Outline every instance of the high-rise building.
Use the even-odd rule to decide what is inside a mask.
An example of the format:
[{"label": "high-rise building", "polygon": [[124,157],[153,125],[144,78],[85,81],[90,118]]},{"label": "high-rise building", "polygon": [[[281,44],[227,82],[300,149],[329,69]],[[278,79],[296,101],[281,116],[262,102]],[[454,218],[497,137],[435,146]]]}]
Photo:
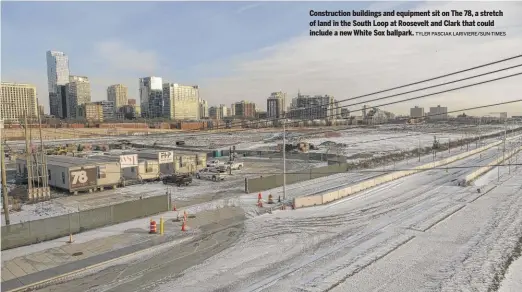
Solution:
[{"label": "high-rise building", "polygon": [[207,118],[209,117],[209,110],[208,103],[207,101],[200,98],[199,107],[200,105],[200,111],[199,116],[200,114],[200,119]]},{"label": "high-rise building", "polygon": [[114,110],[117,111],[121,107],[128,104],[128,88],[122,84],[114,84],[116,85],[112,85],[107,88],[107,99],[108,101],[112,101],[114,106]]},{"label": "high-rise building", "polygon": [[267,118],[272,119],[278,119],[283,117],[285,111],[286,97],[286,93],[280,92],[273,92],[267,99]]},{"label": "high-rise building", "polygon": [[69,61],[68,57],[65,53],[57,51],[47,51],[46,54],[47,68],[48,86],[49,100],[50,110],[50,114],[59,117],[61,112],[65,111],[61,108],[62,104],[59,99],[60,89],[57,87],[60,85],[65,86],[69,81]]},{"label": "high-rise building", "polygon": [[114,102],[112,101],[98,101],[93,103],[99,105],[102,107],[103,119],[104,121],[108,121],[113,120],[116,118],[115,112],[116,110],[115,109]]},{"label": "high-rise building", "polygon": [[78,119],[97,122],[102,122],[104,121],[103,116],[103,108],[101,104],[96,103],[92,103],[88,102],[90,103],[84,103],[76,107],[76,112],[75,117]]},{"label": "high-rise building", "polygon": [[231,105],[229,113],[229,116],[234,116],[236,115],[235,110],[235,105],[234,103],[232,104]]},{"label": "high-rise building", "polygon": [[200,105],[199,90],[198,86],[187,86],[174,83],[163,83],[163,93],[164,107],[163,116],[173,120],[196,120],[200,118]]},{"label": "high-rise building", "polygon": [[159,118],[163,116],[163,110],[164,106],[163,99],[163,88],[162,77],[157,77],[152,76],[150,77],[139,78],[140,87],[139,85],[141,112],[142,117],[149,118]]},{"label": "high-rise building", "polygon": [[69,78],[69,82],[66,86],[67,101],[68,109],[67,118],[76,118],[76,108],[82,104],[91,102],[91,89],[90,82],[88,78],[84,76],[75,76],[71,75]]},{"label": "high-rise building", "polygon": [[218,107],[214,106],[210,106],[208,111],[209,113],[209,118],[215,120],[223,118],[219,116]]},{"label": "high-rise building", "polygon": [[40,104],[38,106],[38,113],[40,116],[41,117],[45,116],[44,115],[44,106]]},{"label": "high-rise building", "polygon": [[445,120],[448,118],[447,111],[447,107],[442,107],[439,105],[436,107],[430,107],[429,118],[429,119],[434,120]]},{"label": "high-rise building", "polygon": [[425,113],[424,112],[424,108],[422,107],[423,108],[416,106],[415,107],[410,109],[410,117],[413,118],[419,118],[424,117]]},{"label": "high-rise building", "polygon": [[236,102],[234,105],[234,110],[235,116],[241,117],[244,118],[255,118],[256,116],[256,104],[248,101],[239,101],[241,102]]},{"label": "high-rise building", "polygon": [[18,122],[26,116],[32,119],[37,117],[37,109],[36,86],[29,84],[25,84],[5,82],[1,82],[0,117],[4,119],[7,122]]},{"label": "high-rise building", "polygon": [[213,119],[220,120],[228,116],[228,108],[223,104],[218,105],[220,106],[214,106],[209,108],[209,118]]},{"label": "high-rise building", "polygon": [[299,92],[298,96],[293,103],[293,106],[291,110],[287,115],[288,118],[295,119],[311,120],[318,119],[334,119],[341,116],[340,109],[337,102],[333,96],[325,95],[324,96],[318,95],[313,96],[305,95],[301,95]]},{"label": "high-rise building", "polygon": [[56,106],[55,113],[51,114],[57,117],[63,119],[65,119],[72,116],[70,112],[71,106],[69,106],[68,97],[68,92],[67,94],[68,89],[69,89],[67,85],[58,85],[57,88],[58,88],[58,92],[56,96],[57,103]]},{"label": "high-rise building", "polygon": [[220,104],[218,107],[219,115],[222,117],[220,118],[224,118],[228,116],[228,109],[224,104]]}]

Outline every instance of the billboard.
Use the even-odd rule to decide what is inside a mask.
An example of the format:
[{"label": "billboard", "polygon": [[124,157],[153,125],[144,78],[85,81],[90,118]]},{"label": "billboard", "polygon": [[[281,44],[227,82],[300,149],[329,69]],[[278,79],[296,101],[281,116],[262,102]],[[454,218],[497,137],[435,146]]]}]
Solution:
[{"label": "billboard", "polygon": [[138,166],[138,155],[136,154],[132,154],[128,155],[120,155],[120,166],[121,168],[134,167]]},{"label": "billboard", "polygon": [[158,163],[160,164],[169,163],[173,163],[174,159],[174,155],[173,151],[164,151],[158,153]]},{"label": "billboard", "polygon": [[72,190],[92,186],[97,186],[97,170],[96,166],[91,168],[76,170],[71,170],[69,173],[69,189]]}]

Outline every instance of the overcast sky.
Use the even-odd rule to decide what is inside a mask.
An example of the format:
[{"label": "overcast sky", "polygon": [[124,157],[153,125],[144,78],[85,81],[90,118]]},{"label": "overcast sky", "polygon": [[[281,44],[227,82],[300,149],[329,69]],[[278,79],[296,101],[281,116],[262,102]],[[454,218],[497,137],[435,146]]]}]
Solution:
[{"label": "overcast sky", "polygon": [[[282,90],[294,98],[299,88],[302,94],[330,94],[340,100],[455,71],[522,53],[522,2],[328,2],[37,2],[5,2],[1,2],[2,24],[2,81],[7,81],[36,84],[40,100],[48,110],[46,65],[45,52],[50,49],[62,51],[69,55],[71,74],[88,76],[92,81],[92,100],[106,100],[106,87],[111,84],[122,83],[129,86],[129,98],[138,98],[138,77],[158,76],[169,82],[200,85],[202,97],[212,105],[223,103],[227,105],[239,100],[255,101],[261,108],[266,108],[266,98],[271,92]],[[496,28],[456,28],[447,30],[506,31],[506,37],[308,37],[309,22],[317,18],[309,16],[309,9],[379,10],[470,9],[476,11],[501,9],[505,16],[494,18]],[[448,106],[450,111],[485,104],[522,98],[522,76],[462,90],[386,107],[398,113],[407,113],[411,106]],[[522,102],[508,106],[486,109],[479,114],[502,111],[522,115]],[[522,63],[520,59],[460,76],[464,77]],[[464,82],[468,84],[522,71],[519,68]],[[399,97],[405,98],[451,88],[447,87]],[[375,106],[386,102],[382,101],[368,103]],[[428,28],[437,32],[443,28]],[[341,104],[361,102],[357,100]],[[361,104],[350,108],[359,109]],[[372,99],[383,95],[365,98]]]}]

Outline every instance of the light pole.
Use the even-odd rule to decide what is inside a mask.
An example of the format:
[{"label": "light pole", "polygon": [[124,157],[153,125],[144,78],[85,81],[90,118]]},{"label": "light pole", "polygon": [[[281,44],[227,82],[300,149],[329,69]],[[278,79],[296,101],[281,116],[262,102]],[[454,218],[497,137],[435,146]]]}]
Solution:
[{"label": "light pole", "polygon": [[283,200],[287,199],[286,198],[286,116],[283,120],[283,150],[282,148],[283,154]]}]

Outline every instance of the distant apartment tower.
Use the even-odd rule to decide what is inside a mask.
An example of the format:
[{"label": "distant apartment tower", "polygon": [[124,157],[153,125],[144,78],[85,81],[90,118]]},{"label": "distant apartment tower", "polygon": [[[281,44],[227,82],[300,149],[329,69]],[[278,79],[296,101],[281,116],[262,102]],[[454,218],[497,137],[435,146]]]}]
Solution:
[{"label": "distant apartment tower", "polygon": [[217,120],[223,118],[221,117],[220,117],[217,106],[212,106],[208,108],[209,117],[210,119]]},{"label": "distant apartment tower", "polygon": [[26,115],[30,119],[37,118],[37,112],[36,87],[31,84],[26,84],[5,82],[1,82],[0,118],[2,118],[7,122],[21,122]]},{"label": "distant apartment tower", "polygon": [[287,115],[288,118],[295,119],[311,120],[318,119],[334,119],[341,116],[340,109],[337,102],[333,96],[325,95],[324,96],[318,95],[312,96],[306,95],[302,95],[299,93],[297,98],[295,101],[291,110]]},{"label": "distant apartment tower", "polygon": [[416,106],[415,107],[410,109],[410,117],[413,118],[419,118],[424,117],[425,113],[424,112],[424,108],[422,107],[423,108]]},{"label": "distant apartment tower", "polygon": [[163,91],[164,109],[163,116],[172,120],[196,120],[200,118],[200,109],[199,86],[188,86],[175,83],[163,83]]},{"label": "distant apartment tower", "polygon": [[149,118],[159,118],[163,116],[163,88],[162,77],[157,77],[152,76],[150,77],[139,78],[139,88],[141,109],[141,113],[142,117]]},{"label": "distant apartment tower", "polygon": [[199,112],[200,119],[207,118],[209,117],[209,110],[208,103],[206,100],[200,99],[199,105],[200,109],[199,108],[200,114]]},{"label": "distant apartment tower", "polygon": [[229,112],[228,116],[234,116],[236,115],[235,110],[235,105],[236,104],[232,103],[230,109],[229,107]]},{"label": "distant apartment tower", "polygon": [[228,109],[225,104],[220,104],[218,107],[219,115],[220,113],[221,118],[224,118],[228,116]]},{"label": "distant apartment tower", "polygon": [[114,110],[116,111],[123,106],[128,104],[128,88],[122,84],[114,84],[116,85],[112,85],[107,88],[107,100],[113,102]]},{"label": "distant apartment tower", "polygon": [[102,109],[103,120],[106,121],[114,120],[116,117],[115,112],[116,110],[115,109],[114,102],[112,101],[96,101],[98,102],[94,102],[94,104],[99,105],[103,108]]},{"label": "distant apartment tower", "polygon": [[41,116],[39,117],[43,117],[44,115],[44,106],[40,104],[38,104],[38,114]]},{"label": "distant apartment tower", "polygon": [[69,61],[68,57],[65,53],[51,50],[46,52],[47,71],[50,114],[56,117],[61,117],[64,111],[67,112],[67,109],[63,109],[62,107],[64,103],[59,100],[60,89],[59,88],[60,85],[65,86],[69,81]]},{"label": "distant apartment tower", "polygon": [[102,122],[104,121],[103,116],[103,108],[101,104],[96,103],[92,103],[88,102],[90,103],[85,103],[80,105],[76,107],[76,113],[75,115],[77,119],[89,121],[94,122]]},{"label": "distant apartment tower", "polygon": [[345,119],[350,117],[350,111],[346,108],[341,108],[341,118],[344,118]]},{"label": "distant apartment tower", "polygon": [[136,99],[128,99],[128,105],[136,105]]},{"label": "distant apartment tower", "polygon": [[88,78],[84,76],[75,76],[71,75],[69,78],[69,82],[66,86],[66,102],[68,107],[67,110],[67,118],[76,118],[76,108],[81,105],[87,103],[91,103],[91,89],[90,82]]},{"label": "distant apartment tower", "polygon": [[217,120],[220,120],[228,116],[228,109],[225,105],[221,104],[222,105],[210,107],[209,110],[209,118]]},{"label": "distant apartment tower", "polygon": [[436,107],[430,107],[429,118],[429,119],[434,120],[448,120],[447,107],[442,107],[439,105]]},{"label": "distant apartment tower", "polygon": [[285,109],[286,93],[281,92],[273,92],[267,99],[267,118],[275,119],[282,118],[285,112]]},{"label": "distant apartment tower", "polygon": [[256,116],[256,104],[248,101],[239,101],[241,102],[236,102],[234,105],[234,110],[235,116],[245,118],[255,118]]}]

